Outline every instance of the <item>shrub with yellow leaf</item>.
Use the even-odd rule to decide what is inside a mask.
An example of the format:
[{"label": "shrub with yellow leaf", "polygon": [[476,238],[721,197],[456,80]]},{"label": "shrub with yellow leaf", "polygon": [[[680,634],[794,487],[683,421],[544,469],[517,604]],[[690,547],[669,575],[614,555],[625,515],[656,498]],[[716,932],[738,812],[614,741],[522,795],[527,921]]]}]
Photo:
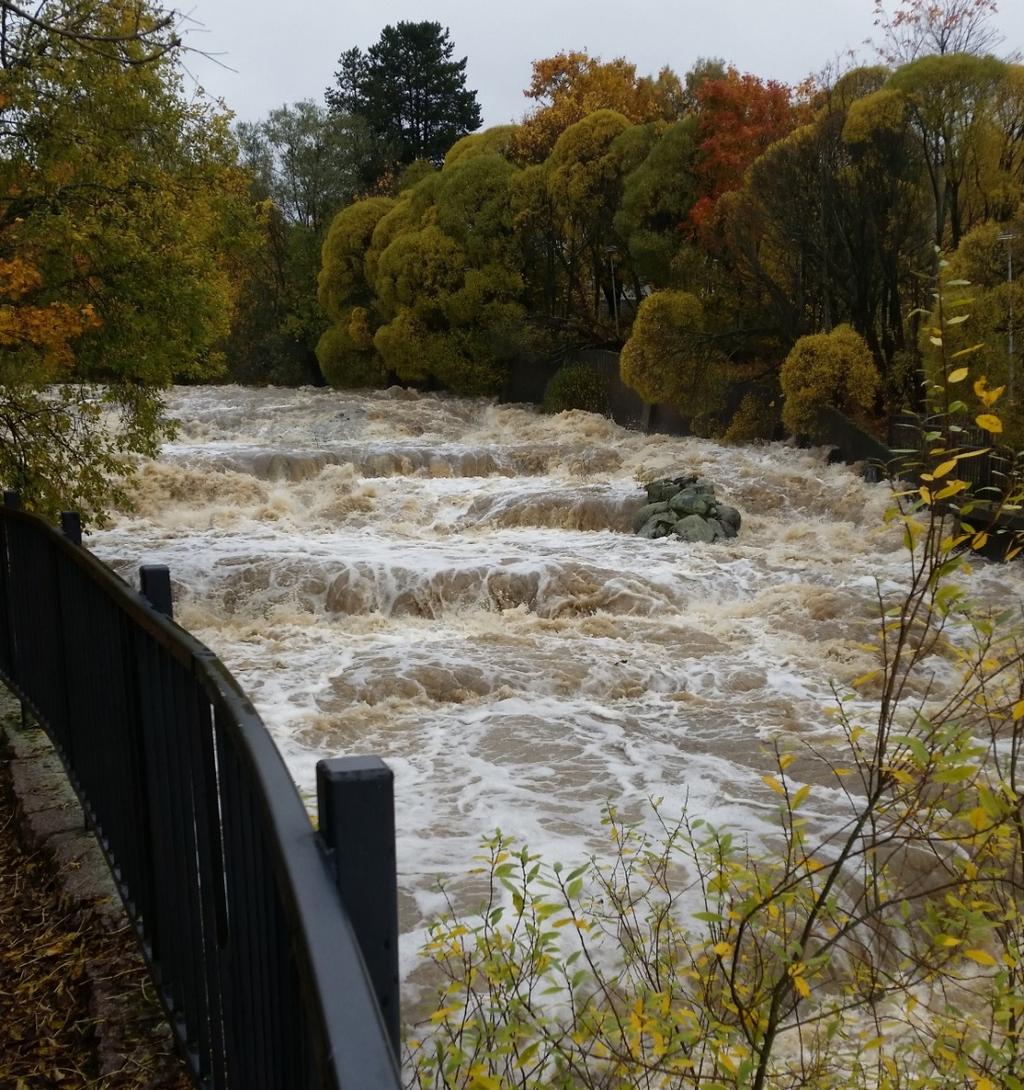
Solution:
[{"label": "shrub with yellow leaf", "polygon": [[866,411],[871,408],[880,382],[880,378],[871,352],[863,338],[848,325],[839,325],[828,334],[814,334],[799,339],[783,363],[780,378],[784,399],[781,420],[790,433],[813,439],[822,438],[818,417],[821,409],[834,408],[848,414]]}]

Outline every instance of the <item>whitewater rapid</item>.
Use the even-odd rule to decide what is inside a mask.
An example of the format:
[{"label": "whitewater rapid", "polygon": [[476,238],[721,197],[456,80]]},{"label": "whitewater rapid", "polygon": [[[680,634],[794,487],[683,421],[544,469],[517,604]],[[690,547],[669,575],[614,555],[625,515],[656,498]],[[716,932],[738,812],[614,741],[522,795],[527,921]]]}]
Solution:
[{"label": "whitewater rapid", "polygon": [[[876,627],[877,595],[904,582],[907,562],[897,536],[882,520],[891,493],[825,461],[824,453],[777,444],[739,447],[630,432],[591,414],[541,415],[527,408],[395,390],[366,394],[300,389],[176,388],[166,400],[179,434],[139,475],[134,508],[88,538],[90,547],[130,579],[142,562],[170,567],[178,619],[223,658],[260,710],[303,794],[313,799],[316,760],[334,754],[377,753],[395,770],[404,970],[411,969],[425,920],[444,906],[436,882],[445,879],[464,908],[476,897],[467,876],[482,836],[498,827],[550,858],[576,864],[604,843],[600,809],[611,801],[627,816],[643,817],[651,796],[754,835],[770,827],[777,801],[761,780],[774,761],[772,745],[828,738],[833,691],[875,664],[862,645]],[[629,532],[631,515],[645,502],[637,479],[697,472],[744,515],[739,538],[709,546],[639,539]],[[992,592],[1017,575],[981,564],[975,577]],[[827,808],[830,788],[822,785],[815,803]]]}]

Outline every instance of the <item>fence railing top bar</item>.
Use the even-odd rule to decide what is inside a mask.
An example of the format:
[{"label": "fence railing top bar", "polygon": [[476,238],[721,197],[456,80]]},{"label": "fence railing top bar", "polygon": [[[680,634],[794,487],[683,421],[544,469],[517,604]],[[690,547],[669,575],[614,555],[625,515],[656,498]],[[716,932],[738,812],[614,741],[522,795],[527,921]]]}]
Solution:
[{"label": "fence railing top bar", "polygon": [[328,1049],[326,1074],[340,1090],[357,1087],[378,1090],[398,1090],[400,1075],[359,947],[306,811],[280,753],[254,707],[226,666],[199,640],[160,613],[88,550],[75,546],[42,518],[12,507],[0,506],[0,519],[24,524],[44,535],[118,604],[128,615],[193,673],[215,708],[224,712],[220,719],[259,790],[255,793],[270,835],[268,847],[285,911],[298,935],[297,967],[316,1008],[311,1013],[318,1021]]},{"label": "fence railing top bar", "polygon": [[190,633],[154,610],[147,600],[86,548],[75,545],[54,527],[37,515],[16,508],[0,505],[0,519],[29,525],[37,531],[45,533],[52,543],[75,565],[87,572],[91,579],[105,590],[131,618],[182,662],[186,662],[191,655],[209,650]]}]

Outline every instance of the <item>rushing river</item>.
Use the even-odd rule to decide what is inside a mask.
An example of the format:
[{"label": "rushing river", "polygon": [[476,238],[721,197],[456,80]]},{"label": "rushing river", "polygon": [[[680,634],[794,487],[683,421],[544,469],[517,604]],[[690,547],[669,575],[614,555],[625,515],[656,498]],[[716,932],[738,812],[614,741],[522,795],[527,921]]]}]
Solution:
[{"label": "rushing river", "polygon": [[[639,815],[652,795],[756,835],[778,802],[761,782],[779,733],[808,740],[829,733],[832,689],[874,665],[860,644],[875,625],[877,582],[889,589],[905,579],[906,557],[882,518],[890,493],[813,452],[777,445],[739,447],[628,432],[597,416],[576,413],[547,418],[527,409],[392,390],[373,394],[226,387],[175,390],[168,399],[180,434],[140,475],[136,510],[90,538],[91,547],[129,577],[141,562],[170,566],[178,620],[222,656],[259,708],[302,792],[313,795],[315,761],[328,754],[377,753],[395,771],[404,966],[410,969],[423,920],[441,907],[436,880],[466,875],[482,835],[499,827],[552,858],[578,863],[600,843],[600,808],[608,801]],[[631,516],[644,501],[638,477],[700,473],[744,516],[739,538],[710,546],[638,539],[629,532]],[[982,564],[976,578],[994,590],[1009,574]],[[814,795],[827,808],[829,787]]]}]

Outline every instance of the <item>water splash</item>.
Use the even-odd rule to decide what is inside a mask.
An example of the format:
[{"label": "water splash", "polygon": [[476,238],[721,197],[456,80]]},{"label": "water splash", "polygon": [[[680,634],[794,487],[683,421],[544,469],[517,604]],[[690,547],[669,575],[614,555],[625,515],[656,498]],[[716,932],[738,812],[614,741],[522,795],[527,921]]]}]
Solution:
[{"label": "water splash", "polygon": [[[906,567],[897,536],[882,523],[889,492],[825,462],[822,453],[785,446],[722,447],[702,440],[639,435],[587,413],[546,417],[522,407],[394,390],[370,394],[207,386],[173,391],[167,401],[181,428],[158,462],[144,466],[135,489],[136,510],[90,538],[93,549],[128,575],[141,563],[169,564],[180,620],[220,654],[256,702],[302,790],[312,792],[316,759],[338,753],[377,752],[396,773],[399,871],[403,891],[404,965],[411,968],[417,930],[440,905],[434,882],[454,878],[456,897],[481,835],[499,825],[551,857],[575,862],[598,846],[600,811],[606,800],[637,814],[654,794],[757,836],[776,805],[761,782],[779,733],[811,739],[828,735],[833,680],[842,685],[871,665],[860,644],[875,626],[877,589],[900,586]],[[740,538],[710,546],[638,539],[626,531],[643,498],[635,477],[697,472],[744,515]],[[980,568],[978,586],[1019,593],[1019,575]]]}]

